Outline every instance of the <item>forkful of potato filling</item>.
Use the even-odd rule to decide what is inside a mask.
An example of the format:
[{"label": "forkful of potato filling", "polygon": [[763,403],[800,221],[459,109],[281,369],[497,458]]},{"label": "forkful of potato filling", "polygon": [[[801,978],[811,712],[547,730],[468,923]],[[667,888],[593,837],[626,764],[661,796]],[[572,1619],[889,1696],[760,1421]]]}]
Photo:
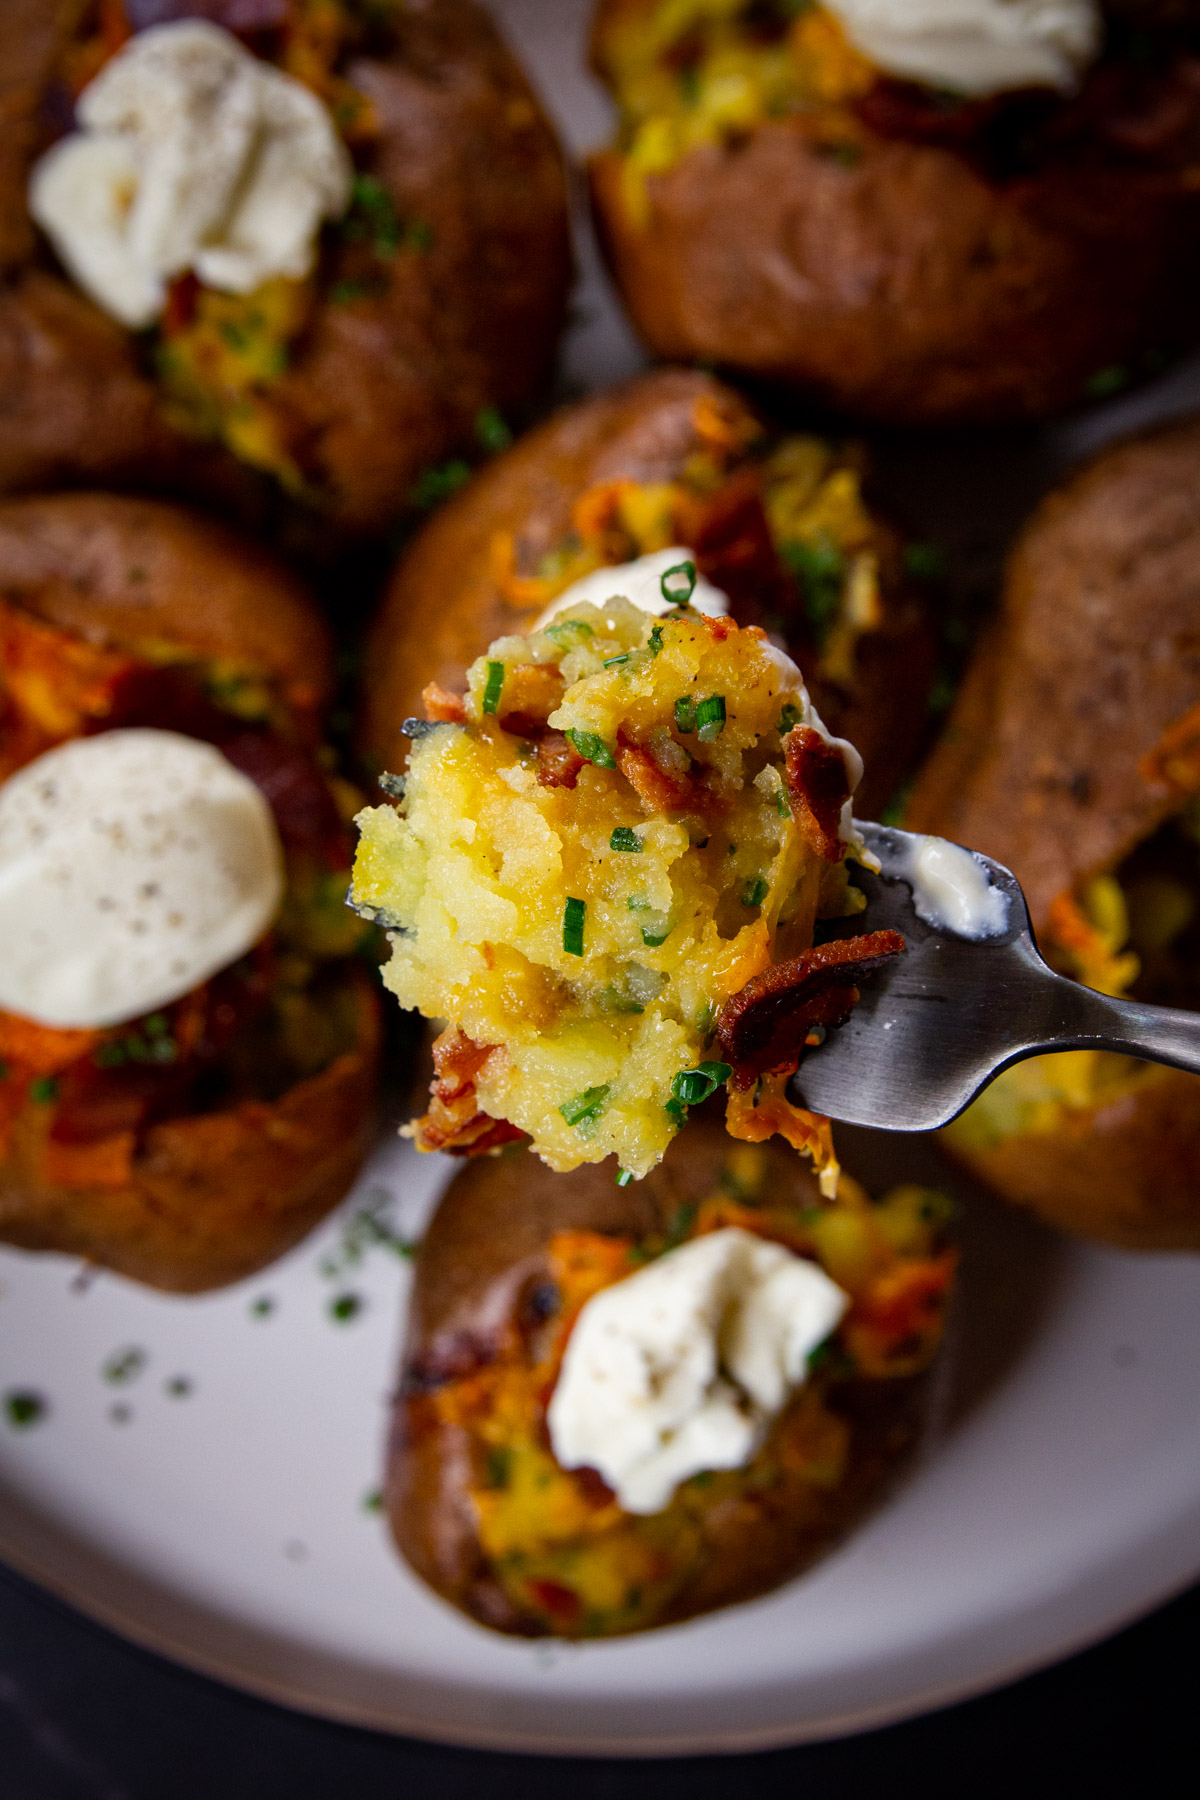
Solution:
[{"label": "forkful of potato filling", "polygon": [[687,561],[661,576],[666,612],[658,617],[621,599],[572,606],[526,636],[502,637],[470,668],[466,695],[426,689],[427,720],[406,723],[412,744],[407,775],[381,781],[393,802],[363,811],[351,902],[390,931],[392,951],[383,979],[402,1004],[440,1022],[430,1109],[410,1130],[420,1148],[471,1156],[523,1137],[558,1172],[616,1156],[622,1182],[649,1173],[697,1104],[727,1087],[727,1131],[754,1143],[778,1133],[811,1156],[828,1190],[838,1178],[828,1121],[791,1102],[785,1091],[802,1049],[852,1010],[859,980],[904,950],[897,931],[850,935],[814,948],[817,921],[852,919],[864,898],[847,880],[847,862],[863,852],[849,806],[862,766],[855,749],[824,731],[795,665],[756,628],[702,615],[690,606],[697,573]]}]

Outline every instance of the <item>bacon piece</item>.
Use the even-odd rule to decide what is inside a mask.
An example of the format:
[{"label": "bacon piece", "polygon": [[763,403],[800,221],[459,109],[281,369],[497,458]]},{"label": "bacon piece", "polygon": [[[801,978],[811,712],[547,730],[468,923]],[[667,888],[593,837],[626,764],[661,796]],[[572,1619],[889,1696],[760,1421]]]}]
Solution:
[{"label": "bacon piece", "polygon": [[475,1080],[495,1046],[477,1044],[457,1028],[446,1028],[435,1041],[433,1051],[435,1078],[431,1085],[431,1103],[428,1112],[412,1126],[412,1134],[418,1149],[464,1156],[477,1156],[523,1138],[525,1134],[504,1120],[496,1121],[477,1107]]},{"label": "bacon piece", "polygon": [[537,738],[546,731],[549,716],[560,704],[566,687],[558,667],[551,665],[517,664],[507,672],[497,715],[500,724],[505,731],[527,738]]},{"label": "bacon piece", "polygon": [[1138,765],[1138,774],[1152,788],[1169,791],[1174,795],[1189,795],[1200,788],[1200,703],[1165,731],[1154,748],[1141,758]]},{"label": "bacon piece", "polygon": [[840,749],[812,727],[796,725],[784,740],[786,785],[794,816],[815,853],[825,861],[838,862],[844,858],[846,847],[840,836],[842,809],[851,795],[844,757]]},{"label": "bacon piece", "polygon": [[783,619],[791,605],[791,582],[779,559],[763,505],[761,470],[756,466],[741,471],[698,507],[684,538],[693,548],[698,572],[728,595],[734,619],[741,626]]},{"label": "bacon piece", "polygon": [[781,1073],[764,1075],[748,1089],[740,1090],[731,1082],[727,1091],[726,1130],[730,1136],[741,1141],[760,1143],[779,1133],[795,1150],[810,1155],[820,1179],[821,1192],[828,1198],[835,1197],[840,1170],[833,1145],[830,1120],[796,1105],[788,1099],[785,1089],[793,1071],[789,1068]]},{"label": "bacon piece", "polygon": [[616,757],[617,767],[633,787],[647,813],[676,812],[694,809],[697,803],[695,785],[685,774],[677,776],[664,771],[648,752],[620,733]]},{"label": "bacon piece", "polygon": [[434,722],[460,724],[465,723],[467,715],[465,697],[444,688],[437,681],[430,681],[422,691],[422,701],[427,717]]},{"label": "bacon piece", "polygon": [[896,931],[881,931],[859,937],[835,940],[766,970],[725,1003],[718,1018],[716,1041],[722,1058],[734,1068],[733,1085],[742,1090],[749,1088],[763,1072],[794,1068],[805,1037],[815,1025],[828,1026],[843,1022],[858,999],[858,982],[904,951],[905,939]]},{"label": "bacon piece", "polygon": [[574,789],[580,771],[584,765],[584,760],[563,733],[548,732],[538,740],[536,758],[539,783],[544,786]]}]

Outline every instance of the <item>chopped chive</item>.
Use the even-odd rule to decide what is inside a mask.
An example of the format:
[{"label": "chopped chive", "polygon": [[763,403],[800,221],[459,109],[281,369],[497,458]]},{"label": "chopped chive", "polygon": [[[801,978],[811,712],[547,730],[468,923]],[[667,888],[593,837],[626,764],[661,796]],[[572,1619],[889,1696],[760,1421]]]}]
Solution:
[{"label": "chopped chive", "polygon": [[616,1185],[620,1188],[626,1187],[632,1183],[634,1177],[632,1172],[625,1169],[620,1169],[616,1178]]},{"label": "chopped chive", "polygon": [[94,1052],[92,1060],[96,1067],[106,1069],[122,1066],[127,1060],[127,1052],[119,1040],[110,1040],[99,1045]]},{"label": "chopped chive", "polygon": [[486,684],[482,700],[482,710],[484,714],[495,714],[498,708],[505,677],[505,664],[500,661],[489,661],[487,665],[488,672]]},{"label": "chopped chive", "polygon": [[252,1317],[263,1318],[270,1316],[275,1311],[276,1301],[270,1296],[264,1295],[256,1298],[251,1304],[249,1310]]},{"label": "chopped chive", "polygon": [[610,1085],[602,1085],[587,1089],[561,1105],[558,1110],[567,1124],[576,1129],[595,1122],[605,1110],[611,1091]]},{"label": "chopped chive", "polygon": [[429,510],[460,489],[470,479],[471,467],[463,458],[452,458],[443,464],[425,469],[410,490],[408,498],[411,505],[422,510]]},{"label": "chopped chive", "polygon": [[656,658],[661,651],[663,643],[663,629],[661,625],[655,625],[650,633],[647,646],[652,657]]},{"label": "chopped chive", "polygon": [[608,669],[622,665],[626,663],[630,660],[631,652],[624,652],[604,660],[601,667]]},{"label": "chopped chive", "polygon": [[4,1396],[4,1409],[8,1424],[19,1429],[26,1428],[35,1424],[44,1416],[47,1410],[46,1401],[37,1393],[27,1390],[12,1390]]},{"label": "chopped chive", "polygon": [[124,1385],[136,1379],[144,1368],[148,1359],[146,1351],[138,1346],[130,1346],[112,1354],[102,1366],[101,1375],[107,1383],[115,1385]]},{"label": "chopped chive", "polygon": [[30,1084],[30,1097],[37,1104],[50,1104],[56,1099],[59,1091],[59,1083],[57,1078],[47,1076],[34,1079]]},{"label": "chopped chive", "polygon": [[695,563],[690,560],[665,570],[660,579],[660,588],[663,599],[671,606],[679,606],[688,605],[697,584],[697,572]]},{"label": "chopped chive", "polygon": [[763,876],[759,875],[747,881],[744,885],[741,898],[743,906],[752,907],[761,906],[769,891],[769,884]]},{"label": "chopped chive", "polygon": [[695,717],[698,738],[703,742],[711,742],[723,732],[726,722],[726,705],[724,696],[717,694],[700,701],[696,708]]},{"label": "chopped chive", "polygon": [[686,1107],[677,1099],[671,1097],[664,1105],[664,1110],[678,1122],[681,1124],[686,1114]]},{"label": "chopped chive", "polygon": [[684,696],[676,701],[674,705],[674,720],[677,731],[682,735],[690,734],[695,730],[696,718],[696,709],[694,700],[689,696]]},{"label": "chopped chive", "polygon": [[1114,365],[1099,370],[1089,378],[1085,386],[1085,394],[1089,399],[1103,399],[1119,392],[1129,384],[1131,377],[1128,369],[1119,365]]},{"label": "chopped chive", "polygon": [[942,545],[931,542],[912,542],[905,546],[903,554],[903,567],[906,574],[917,580],[939,580],[945,575],[947,566],[947,553]]},{"label": "chopped chive", "polygon": [[582,758],[598,767],[612,769],[616,767],[615,760],[603,740],[597,733],[568,729],[565,735]]},{"label": "chopped chive", "polygon": [[781,736],[785,736],[800,722],[801,716],[800,711],[792,703],[786,703],[782,709],[777,729]]},{"label": "chopped chive", "polygon": [[611,834],[609,848],[614,851],[633,853],[640,853],[644,847],[634,828],[624,827],[616,827]]},{"label": "chopped chive", "polygon": [[0,1059],[0,1081],[6,1081],[9,1076],[9,1068],[7,1063]]},{"label": "chopped chive", "polygon": [[674,1079],[672,1085],[672,1096],[675,1101],[685,1106],[697,1104],[709,1098],[712,1093],[729,1078],[732,1072],[731,1066],[719,1061],[703,1062],[695,1069],[680,1072]]},{"label": "chopped chive", "polygon": [[669,936],[672,928],[668,926],[667,930],[661,934],[655,934],[643,928],[642,937],[644,945],[657,948],[661,946]]},{"label": "chopped chive", "polygon": [[577,898],[568,898],[565,903],[562,932],[563,950],[569,954],[582,957],[584,953],[584,931],[586,912],[586,902]]},{"label": "chopped chive", "polygon": [[361,1505],[364,1511],[374,1513],[382,1511],[384,1501],[384,1496],[381,1489],[376,1488],[364,1495]]},{"label": "chopped chive", "polygon": [[364,1302],[360,1296],[349,1291],[334,1298],[329,1304],[329,1313],[334,1322],[345,1323],[356,1317],[363,1308]]},{"label": "chopped chive", "polygon": [[144,1029],[147,1036],[151,1038],[161,1037],[167,1034],[169,1026],[166,1016],[162,1012],[157,1012],[148,1016],[144,1022]]},{"label": "chopped chive", "polygon": [[781,787],[776,793],[776,810],[781,818],[787,818],[792,816],[791,809],[786,790]]},{"label": "chopped chive", "polygon": [[477,438],[482,447],[493,453],[497,453],[510,446],[513,434],[497,408],[489,406],[481,409],[476,418],[475,429]]},{"label": "chopped chive", "polygon": [[546,634],[558,641],[570,634],[588,637],[593,635],[592,628],[583,621],[575,620],[567,620],[561,622],[548,624],[544,629]]}]

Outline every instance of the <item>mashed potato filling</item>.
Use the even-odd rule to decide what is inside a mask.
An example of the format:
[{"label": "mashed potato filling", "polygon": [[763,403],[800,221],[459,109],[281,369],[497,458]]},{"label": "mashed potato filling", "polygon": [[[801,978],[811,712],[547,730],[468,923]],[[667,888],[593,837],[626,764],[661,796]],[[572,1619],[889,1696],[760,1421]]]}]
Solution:
[{"label": "mashed potato filling", "polygon": [[[560,1172],[614,1155],[629,1175],[643,1176],[659,1161],[691,1105],[708,1097],[732,1072],[711,1050],[719,1009],[773,964],[810,946],[817,917],[848,913],[843,839],[820,829],[789,787],[786,742],[796,734],[821,732],[796,667],[757,631],[680,608],[660,621],[618,598],[603,606],[577,605],[531,636],[502,638],[471,667],[465,701],[438,695],[443,722],[417,727],[401,804],[365,810],[351,899],[391,930],[392,955],[383,977],[402,1005],[444,1022],[441,1095],[459,1117],[504,1121]],[[424,1148],[452,1147],[418,1127]]]}]

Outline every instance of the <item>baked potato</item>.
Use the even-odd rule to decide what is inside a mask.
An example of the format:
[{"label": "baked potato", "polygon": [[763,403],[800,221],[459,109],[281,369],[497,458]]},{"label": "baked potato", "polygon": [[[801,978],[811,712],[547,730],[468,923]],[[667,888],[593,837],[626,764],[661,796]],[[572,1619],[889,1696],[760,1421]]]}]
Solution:
[{"label": "baked potato", "polygon": [[[1197,853],[1200,763],[1200,422],[1191,419],[1109,449],[1044,502],[1018,541],[1009,565],[1002,617],[968,675],[946,733],[913,794],[906,823],[976,847],[1012,867],[1024,886],[1044,953],[1064,972],[1106,992],[1127,992],[1156,1003],[1200,1009],[1200,866]],[[1000,1192],[1067,1230],[1134,1248],[1200,1248],[1200,1078],[1095,1052],[1075,1052],[1020,1064],[1006,1072],[944,1136],[948,1148]]]},{"label": "baked potato", "polygon": [[[97,1028],[65,1029],[19,1012],[0,1010],[0,1238],[23,1247],[71,1252],[156,1287],[189,1292],[220,1286],[263,1267],[295,1242],[347,1191],[371,1136],[380,1053],[381,1011],[361,925],[344,907],[354,792],[328,773],[320,736],[330,697],[331,646],[324,626],[299,582],[258,547],[196,515],[158,501],[85,493],[5,501],[0,512],[0,795],[68,745],[112,743],[148,730],[156,745],[190,739],[221,750],[220,765],[245,776],[270,807],[287,874],[273,928],[236,961],[176,998]],[[4,842],[8,893],[15,853],[11,836]],[[62,964],[66,947],[50,945],[48,960]]]},{"label": "baked potato", "polygon": [[772,434],[741,397],[706,373],[660,370],[566,408],[497,458],[423,528],[392,575],[364,659],[363,749],[372,767],[400,769],[407,753],[400,726],[419,713],[426,684],[457,688],[465,668],[497,636],[527,630],[543,609],[589,572],[682,543],[693,552],[699,573],[728,595],[733,616],[740,624],[760,624],[782,638],[802,668],[813,702],[832,731],[853,741],[866,765],[857,803],[864,817],[882,810],[912,766],[927,731],[936,643],[924,592],[905,572],[905,545],[863,499],[861,451],[809,436]]},{"label": "baked potato", "polygon": [[[668,1624],[761,1594],[800,1573],[857,1524],[902,1469],[924,1432],[955,1255],[945,1241],[946,1203],[936,1192],[905,1187],[876,1203],[845,1178],[836,1203],[823,1201],[813,1179],[787,1150],[730,1145],[717,1123],[696,1122],[650,1179],[629,1189],[613,1186],[611,1166],[555,1176],[522,1150],[469,1166],[448,1189],[419,1253],[401,1381],[394,1412],[385,1497],[395,1542],[417,1573],[450,1603],[491,1629],[524,1636],[604,1637]],[[809,1373],[746,1466],[694,1473],[666,1506],[648,1515],[625,1510],[595,1468],[565,1469],[553,1456],[546,1415],[568,1335],[591,1296],[681,1245],[733,1226],[814,1259],[853,1300],[839,1328],[808,1360]]]},{"label": "baked potato", "polygon": [[669,0],[599,0],[591,59],[620,109],[618,139],[590,160],[591,201],[609,263],[637,331],[660,358],[701,360],[818,398],[858,416],[896,422],[984,421],[1044,416],[1113,389],[1174,345],[1195,341],[1200,279],[1196,250],[1200,196],[1193,177],[1200,134],[1194,10],[1182,21],[1111,22],[1108,46],[1073,95],[1029,88],[970,97],[887,75],[856,48],[838,21],[840,5],[795,7],[788,0],[673,3]]},{"label": "baked potato", "polygon": [[[0,492],[114,482],[210,499],[254,518],[310,512],[344,533],[381,533],[409,508],[419,477],[448,458],[476,455],[504,429],[501,415],[531,402],[549,375],[571,276],[565,186],[560,150],[535,95],[484,11],[469,0],[269,0],[248,9],[232,0],[106,0],[41,6],[10,0],[0,10],[0,277]],[[164,309],[147,331],[134,332],[104,313],[61,269],[28,213],[29,172],[70,123],[75,96],[141,28],[197,18],[229,26],[256,55],[317,95],[343,139],[349,206],[323,230],[312,274],[273,277],[248,293],[216,290],[187,270],[170,281]]]}]

